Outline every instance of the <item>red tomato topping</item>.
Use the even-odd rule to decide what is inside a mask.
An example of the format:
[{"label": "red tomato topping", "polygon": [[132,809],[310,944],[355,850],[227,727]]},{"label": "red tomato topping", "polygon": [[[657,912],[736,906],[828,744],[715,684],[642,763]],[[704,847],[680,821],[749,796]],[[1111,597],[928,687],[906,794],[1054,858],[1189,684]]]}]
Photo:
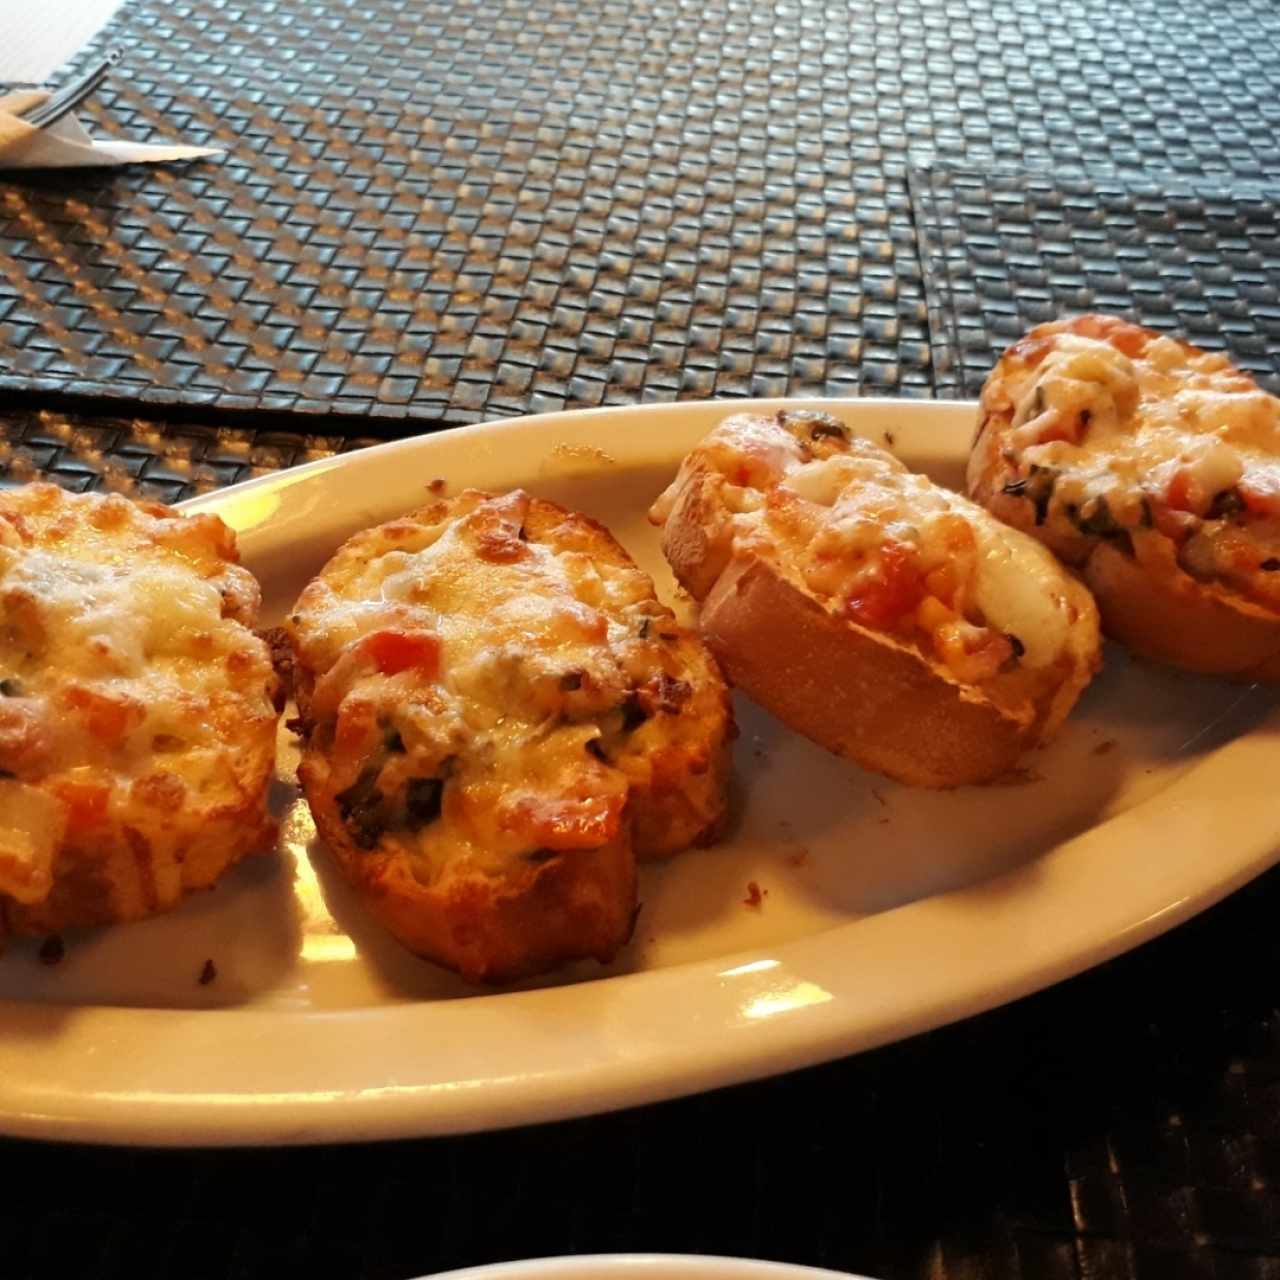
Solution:
[{"label": "red tomato topping", "polygon": [[411,669],[419,671],[429,679],[438,673],[441,647],[439,637],[434,632],[385,630],[373,632],[366,636],[362,643],[363,650],[373,661],[382,674],[393,675]]},{"label": "red tomato topping", "polygon": [[1195,486],[1189,471],[1185,470],[1177,471],[1169,485],[1167,500],[1169,506],[1179,511],[1194,512],[1196,497]]},{"label": "red tomato topping", "polygon": [[1013,359],[1019,360],[1029,368],[1035,368],[1047,355],[1052,348],[1052,340],[1046,337],[1035,338],[1028,336],[1021,339],[1012,346],[1007,354]]},{"label": "red tomato topping", "polygon": [[110,790],[108,786],[99,782],[77,779],[63,779],[54,784],[54,790],[66,809],[68,831],[72,833],[82,832],[100,824],[106,817]]},{"label": "red tomato topping", "polygon": [[967,649],[966,669],[961,678],[975,683],[982,680],[993,678],[1014,655],[1012,642],[1004,635],[994,631],[990,631],[973,649]]},{"label": "red tomato topping", "polygon": [[626,793],[613,795],[561,795],[557,796],[523,795],[510,807],[506,827],[523,832],[534,846],[555,851],[599,848],[618,836]]},{"label": "red tomato topping", "polygon": [[1250,512],[1260,515],[1280,515],[1280,477],[1275,472],[1264,470],[1249,471],[1240,482],[1238,488],[1245,505]]},{"label": "red tomato topping", "polygon": [[1105,341],[1130,358],[1140,354],[1147,344],[1148,334],[1144,329],[1112,316],[1094,314],[1083,316],[1072,322],[1069,327],[1083,336]]},{"label": "red tomato topping", "polygon": [[107,696],[83,686],[73,685],[63,693],[64,703],[78,713],[90,736],[109,746],[115,746],[146,717],[141,704],[132,698]]},{"label": "red tomato topping", "polygon": [[1173,509],[1166,505],[1152,503],[1153,524],[1157,531],[1174,542],[1180,544],[1193,532],[1197,524],[1197,518],[1188,512]]},{"label": "red tomato topping", "polygon": [[890,628],[918,605],[924,595],[922,576],[914,548],[907,544],[890,543],[883,548],[877,574],[860,582],[848,598],[846,608],[855,621],[872,629]]}]

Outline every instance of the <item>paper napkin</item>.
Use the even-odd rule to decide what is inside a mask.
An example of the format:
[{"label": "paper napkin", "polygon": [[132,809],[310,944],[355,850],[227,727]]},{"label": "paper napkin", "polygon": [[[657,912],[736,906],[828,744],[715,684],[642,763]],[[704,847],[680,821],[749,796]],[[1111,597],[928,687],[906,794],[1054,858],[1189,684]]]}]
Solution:
[{"label": "paper napkin", "polygon": [[121,0],[42,0],[37,4],[23,4],[16,0],[0,0],[0,83],[8,85],[37,85],[48,83],[56,71],[75,56],[110,19],[119,7]]},{"label": "paper napkin", "polygon": [[72,112],[44,130],[36,129],[14,114],[28,110],[48,97],[46,90],[17,91],[0,98],[0,170],[113,166],[135,163],[152,163],[222,156],[221,149],[180,145],[155,145],[93,139]]}]

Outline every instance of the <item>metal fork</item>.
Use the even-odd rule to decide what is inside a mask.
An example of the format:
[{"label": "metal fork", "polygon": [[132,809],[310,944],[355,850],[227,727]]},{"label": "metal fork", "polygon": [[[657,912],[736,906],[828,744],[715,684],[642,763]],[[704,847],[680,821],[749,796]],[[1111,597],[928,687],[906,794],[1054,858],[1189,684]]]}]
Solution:
[{"label": "metal fork", "polygon": [[80,104],[102,83],[110,69],[120,61],[123,55],[121,49],[113,49],[83,76],[65,87],[22,117],[27,123],[37,128],[44,128],[60,119]]}]

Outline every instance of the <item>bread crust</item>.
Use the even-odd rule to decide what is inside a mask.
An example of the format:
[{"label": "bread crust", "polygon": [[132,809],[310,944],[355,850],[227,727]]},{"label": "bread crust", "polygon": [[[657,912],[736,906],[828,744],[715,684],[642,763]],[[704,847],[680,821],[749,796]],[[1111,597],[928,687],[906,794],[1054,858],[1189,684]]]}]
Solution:
[{"label": "bread crust", "polygon": [[753,557],[733,558],[702,604],[701,632],[731,681],[783,722],[833,752],[912,786],[949,787],[989,780],[1012,769],[1031,738],[1032,726],[1005,714],[987,700],[936,670],[909,649],[837,618],[766,561]]},{"label": "bread crust", "polygon": [[[46,899],[31,905],[9,900],[4,903],[5,925],[14,936],[42,936],[79,928],[128,923],[172,909],[190,894],[214,888],[223,875],[246,857],[263,855],[273,848],[277,835],[277,822],[263,809],[263,799],[256,797],[202,823],[176,845],[171,836],[162,839],[131,826],[104,832],[91,845],[83,841],[65,843],[59,852],[52,887]],[[241,760],[246,776],[271,776],[275,754],[255,752]]]},{"label": "bread crust", "polygon": [[478,983],[501,984],[546,972],[570,961],[591,958],[607,964],[630,938],[637,912],[635,863],[628,828],[624,823],[616,839],[593,849],[568,851],[501,877],[465,871],[428,886],[417,878],[402,851],[357,848],[340,816],[324,765],[312,756],[301,765],[298,776],[321,837],[347,879],[377,922],[409,950]]},{"label": "bread crust", "polygon": [[[583,957],[608,962],[631,935],[636,907],[636,860],[662,858],[717,837],[725,819],[733,721],[729,691],[709,651],[654,595],[652,584],[602,524],[520,492],[498,495],[468,490],[350,539],[302,594],[288,625],[304,743],[300,780],[324,841],[374,917],[407,948],[474,981],[503,984]],[[344,608],[388,598],[381,568],[396,558],[396,596],[418,602],[393,614],[398,627],[437,629],[440,657],[432,673],[401,673],[383,688],[359,656],[370,632],[346,631]],[[395,777],[420,771],[428,757],[415,734],[447,740],[448,759],[439,768],[438,814],[414,829],[397,816]],[[355,777],[374,780],[389,825],[359,835],[341,809]],[[357,742],[354,759],[342,744],[359,736],[351,708],[363,698],[380,726],[373,747]],[[565,836],[565,808],[593,815],[578,835]],[[389,736],[403,755],[389,764],[384,745]]]},{"label": "bread crust", "polygon": [[[991,780],[1013,769],[1022,753],[1054,733],[1100,665],[1096,619],[1088,594],[1063,573],[1063,592],[1075,602],[1081,626],[1093,631],[1092,649],[1078,662],[1064,660],[1040,682],[1032,705],[1001,705],[904,641],[862,626],[813,595],[778,546],[734,537],[729,481],[709,453],[698,450],[685,459],[677,479],[655,506],[650,518],[662,525],[662,547],[678,580],[701,602],[699,629],[731,681],[789,726],[836,753],[911,786],[950,787]],[[820,429],[832,436],[840,423],[829,423]],[[738,419],[728,419],[721,429],[731,431]],[[759,437],[759,421],[746,426]]]},{"label": "bread crust", "polygon": [[[1136,360],[1144,346],[1161,335],[1108,317],[1085,316],[1039,326],[1003,355],[988,378],[981,396],[979,422],[967,467],[968,494],[1007,524],[1039,539],[1080,575],[1095,596],[1105,633],[1140,657],[1191,671],[1247,681],[1280,681],[1280,613],[1218,582],[1197,579],[1180,567],[1172,546],[1155,531],[1140,531],[1136,537],[1154,545],[1140,557],[1103,536],[1085,536],[1047,529],[1032,500],[1005,491],[1018,474],[1016,458],[1008,453],[1020,382],[1054,342],[1069,334],[1117,343]],[[1207,354],[1182,341],[1177,344],[1192,359],[1204,359]],[[1145,399],[1133,416],[1135,427],[1147,411]],[[1252,383],[1245,375],[1230,369],[1233,381]]]},{"label": "bread crust", "polygon": [[1280,680],[1280,620],[1260,606],[1198,581],[1181,571],[1152,571],[1131,556],[1103,542],[1093,547],[1079,572],[1097,600],[1105,632],[1143,658],[1202,674],[1223,675],[1247,682]]}]

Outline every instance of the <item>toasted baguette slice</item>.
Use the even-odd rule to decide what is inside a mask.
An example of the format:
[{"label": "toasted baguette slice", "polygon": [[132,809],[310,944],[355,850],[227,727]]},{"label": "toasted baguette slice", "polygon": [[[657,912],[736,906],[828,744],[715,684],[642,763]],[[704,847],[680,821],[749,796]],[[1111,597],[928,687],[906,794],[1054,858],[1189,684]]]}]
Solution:
[{"label": "toasted baguette slice", "polygon": [[1220,356],[1113,318],[1093,315],[1041,325],[1005,352],[983,387],[978,431],[968,466],[968,491],[1002,520],[1035,536],[1081,574],[1096,596],[1105,632],[1142,656],[1194,671],[1251,679],[1280,681],[1280,403]]},{"label": "toasted baguette slice", "polygon": [[184,517],[160,504],[135,504],[119,496],[71,495],[52,485],[40,484],[0,494],[0,907],[9,930],[26,935],[136,919],[173,906],[190,890],[210,887],[239,858],[271,848],[276,831],[265,802],[274,764],[277,684],[266,646],[253,632],[259,587],[237,560],[234,534],[215,516]]},{"label": "toasted baguette slice", "polygon": [[630,935],[636,908],[635,862],[713,839],[723,821],[733,722],[727,688],[704,646],[656,599],[651,582],[600,524],[519,491],[497,496],[468,491],[352,537],[303,592],[288,622],[304,746],[300,778],[319,830],[375,917],[411,950],[476,980],[500,982],[544,971],[575,958],[610,959]]},{"label": "toasted baguette slice", "polygon": [[1044,741],[1058,728],[1099,665],[1098,622],[1090,595],[1033,540],[1001,525],[976,505],[929,482],[825,413],[784,412],[769,418],[744,414],[727,418],[686,457],[673,484],[654,506],[650,519],[663,526],[663,547],[679,581],[701,602],[700,629],[731,681],[792,727],[829,749],[903,782],[937,788],[989,780],[1010,770],[1027,747]]}]

